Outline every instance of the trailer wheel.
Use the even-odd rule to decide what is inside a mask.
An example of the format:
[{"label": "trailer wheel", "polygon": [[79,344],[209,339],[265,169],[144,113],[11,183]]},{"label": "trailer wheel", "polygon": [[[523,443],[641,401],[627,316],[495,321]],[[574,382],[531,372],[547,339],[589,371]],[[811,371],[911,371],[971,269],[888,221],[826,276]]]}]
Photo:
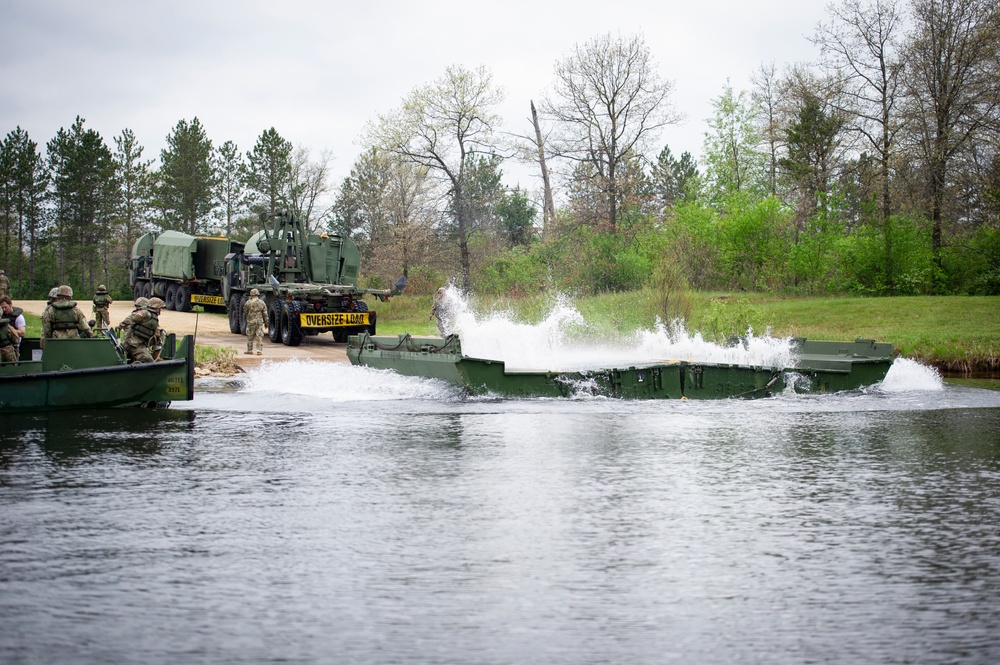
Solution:
[{"label": "trailer wheel", "polygon": [[281,307],[281,338],[283,343],[288,346],[297,346],[301,344],[303,337],[299,322],[298,312],[299,313],[298,303],[292,302],[284,302]]},{"label": "trailer wheel", "polygon": [[166,310],[176,310],[175,302],[175,298],[176,294],[177,286],[176,284],[169,284],[166,289],[165,298],[164,297]]},{"label": "trailer wheel", "polygon": [[282,340],[280,327],[281,321],[281,301],[277,300],[273,300],[268,308],[268,338],[273,343],[277,343]]},{"label": "trailer wheel", "polygon": [[175,309],[180,312],[189,312],[192,310],[191,295],[191,288],[188,284],[182,286],[178,286],[175,291],[175,302],[174,300]]},{"label": "trailer wheel", "polygon": [[229,325],[231,333],[236,334],[240,334],[240,310],[241,298],[239,293],[235,293],[230,296],[228,310],[228,315]]}]

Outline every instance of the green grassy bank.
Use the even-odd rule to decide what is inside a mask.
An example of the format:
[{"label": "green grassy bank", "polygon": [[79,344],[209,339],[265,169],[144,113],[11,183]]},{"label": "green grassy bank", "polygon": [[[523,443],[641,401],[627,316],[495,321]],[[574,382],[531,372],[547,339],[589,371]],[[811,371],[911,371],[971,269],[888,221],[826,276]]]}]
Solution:
[{"label": "green grassy bank", "polygon": [[[769,329],[773,336],[798,336],[823,340],[869,338],[894,344],[900,355],[952,371],[1000,371],[1000,297],[931,296],[880,298],[837,297],[781,297],[764,294],[689,294],[688,331],[701,331],[706,338],[723,339],[732,334],[743,334],[750,325],[758,334]],[[577,298],[572,304],[580,311],[590,330],[599,336],[653,327],[661,300],[652,290]],[[403,295],[371,306],[378,312],[379,334],[436,334],[436,324],[428,319],[432,296]],[[537,322],[552,308],[552,298],[538,297],[507,301],[476,299],[473,304],[477,311],[503,310],[526,322]]]}]

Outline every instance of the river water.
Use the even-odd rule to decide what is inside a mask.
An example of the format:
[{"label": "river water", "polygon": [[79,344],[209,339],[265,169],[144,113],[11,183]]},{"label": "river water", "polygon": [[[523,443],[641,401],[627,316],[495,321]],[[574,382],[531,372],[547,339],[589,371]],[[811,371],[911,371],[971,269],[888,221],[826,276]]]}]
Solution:
[{"label": "river water", "polygon": [[1000,392],[947,384],[924,365],[901,359],[883,384],[862,392],[833,395],[783,395],[759,400],[623,402],[585,395],[565,400],[470,399],[443,384],[333,363],[299,362],[266,365],[236,380],[200,379],[196,400],[170,409],[3,416],[0,424],[0,663],[1000,663]]}]

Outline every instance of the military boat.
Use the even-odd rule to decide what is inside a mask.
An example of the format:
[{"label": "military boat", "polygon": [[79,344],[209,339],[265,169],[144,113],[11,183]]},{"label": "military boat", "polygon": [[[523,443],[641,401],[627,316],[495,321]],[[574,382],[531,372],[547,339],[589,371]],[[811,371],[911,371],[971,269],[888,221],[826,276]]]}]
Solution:
[{"label": "military boat", "polygon": [[793,339],[794,361],[787,367],[667,360],[618,367],[564,371],[508,369],[504,361],[470,357],[463,354],[459,337],[377,336],[365,333],[349,337],[347,354],[352,364],[391,370],[403,375],[438,379],[459,385],[472,395],[492,395],[500,397],[565,397],[587,394],[626,399],[694,399],[759,398],[776,394],[790,388],[798,392],[824,393],[856,390],[882,382],[892,365],[894,354],[893,345],[860,339],[850,343]]},{"label": "military boat", "polygon": [[43,350],[37,338],[23,338],[20,347],[20,360],[15,363],[0,363],[0,412],[123,407],[164,407],[175,401],[193,400],[194,383],[194,338],[190,334],[178,340],[172,333],[166,337],[160,360],[154,363],[128,364],[124,351],[116,339],[110,336],[70,339],[47,339]]}]

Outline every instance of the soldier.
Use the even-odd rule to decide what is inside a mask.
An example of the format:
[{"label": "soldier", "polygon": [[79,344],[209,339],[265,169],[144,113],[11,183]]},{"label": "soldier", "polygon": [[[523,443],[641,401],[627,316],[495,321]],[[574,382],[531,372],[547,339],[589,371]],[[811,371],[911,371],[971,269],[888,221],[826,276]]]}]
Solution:
[{"label": "soldier", "polygon": [[[46,307],[43,311],[41,318],[42,329],[44,330],[51,315],[52,305],[54,303],[57,296],[58,287],[53,287],[49,292],[48,302]],[[42,346],[41,341],[39,346]]]},{"label": "soldier", "polygon": [[93,337],[92,332],[83,313],[71,299],[73,294],[71,287],[63,285],[57,288],[55,301],[46,310],[48,317],[43,316],[42,337],[39,345],[44,348],[45,339],[56,338],[64,338]]},{"label": "soldier", "polygon": [[13,330],[9,324],[9,318],[0,318],[0,362],[6,363],[11,362],[15,362],[18,360],[17,351],[17,345],[20,338]]},{"label": "soldier", "polygon": [[0,269],[0,296],[6,295],[10,293],[10,282],[4,270]]},{"label": "soldier", "polygon": [[435,318],[440,335],[443,337],[447,336],[451,325],[450,302],[446,301],[446,288],[439,288],[435,294],[430,316],[429,318]]},{"label": "soldier", "polygon": [[151,341],[159,329],[158,316],[164,302],[158,298],[150,298],[145,306],[139,306],[140,301],[145,299],[141,298],[136,300],[137,309],[118,326],[126,330],[123,346],[130,363],[149,363],[155,361],[150,349]]},{"label": "soldier", "polygon": [[243,306],[243,312],[246,317],[247,325],[246,324],[247,347],[245,354],[252,354],[255,345],[257,355],[262,355],[263,341],[264,332],[267,327],[267,306],[260,298],[258,289],[254,288],[250,292],[250,297]]},{"label": "soldier", "polygon": [[94,298],[92,311],[95,318],[95,328],[100,331],[106,330],[110,324],[109,306],[114,302],[103,284],[98,287]]},{"label": "soldier", "polygon": [[12,300],[9,295],[0,296],[0,309],[2,309],[2,316],[9,319],[9,324],[13,332],[18,335],[18,340],[17,344],[19,345],[20,341],[25,335],[26,322],[21,308],[13,306]]}]

